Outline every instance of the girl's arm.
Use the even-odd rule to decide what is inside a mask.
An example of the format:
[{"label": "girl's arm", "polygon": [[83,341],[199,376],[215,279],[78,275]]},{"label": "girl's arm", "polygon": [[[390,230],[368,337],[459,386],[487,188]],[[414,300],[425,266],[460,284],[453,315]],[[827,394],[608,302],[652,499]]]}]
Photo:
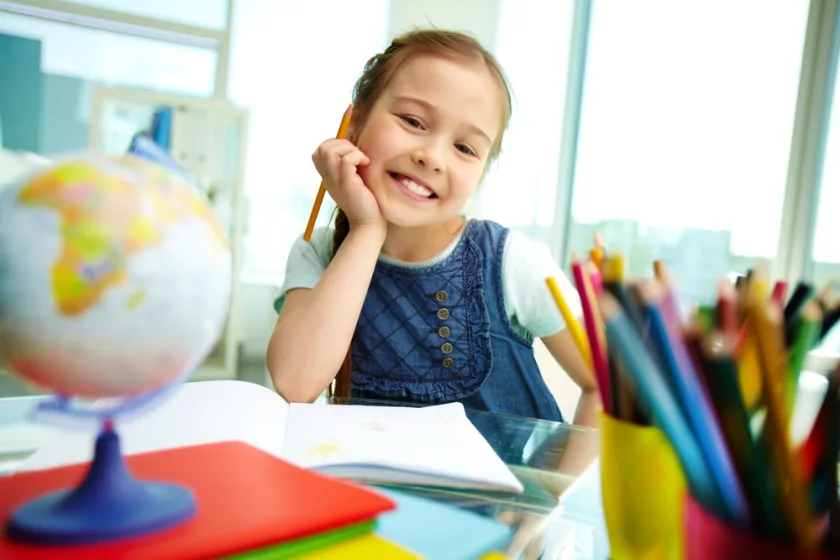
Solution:
[{"label": "girl's arm", "polygon": [[594,375],[589,369],[579,352],[568,329],[564,329],[556,333],[541,338],[547,349],[569,376],[580,388],[582,392],[576,409],[573,424],[591,427],[597,427],[597,415],[599,395]]},{"label": "girl's arm", "polygon": [[267,366],[276,390],[289,402],[312,402],[329,386],[341,366],[350,344],[385,236],[384,228],[357,226],[352,228],[314,289],[295,289],[288,292],[269,343],[266,356]]},{"label": "girl's arm", "polygon": [[[568,329],[540,338],[555,359],[582,391],[575,413],[573,424],[597,429],[597,414],[600,398],[594,375],[589,369],[579,352]],[[598,438],[587,432],[580,433],[575,432],[570,434],[564,450],[557,465],[557,470],[562,473],[578,475],[584,471],[598,455]]]}]

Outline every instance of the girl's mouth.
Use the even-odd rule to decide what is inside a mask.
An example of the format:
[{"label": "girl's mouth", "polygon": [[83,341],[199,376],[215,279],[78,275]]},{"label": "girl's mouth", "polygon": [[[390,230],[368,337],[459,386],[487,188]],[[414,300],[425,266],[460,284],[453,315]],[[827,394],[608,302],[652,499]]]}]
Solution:
[{"label": "girl's mouth", "polygon": [[427,200],[437,199],[438,197],[436,193],[426,186],[417,182],[413,178],[394,172],[387,172],[393,180],[403,187],[404,190],[417,197]]}]

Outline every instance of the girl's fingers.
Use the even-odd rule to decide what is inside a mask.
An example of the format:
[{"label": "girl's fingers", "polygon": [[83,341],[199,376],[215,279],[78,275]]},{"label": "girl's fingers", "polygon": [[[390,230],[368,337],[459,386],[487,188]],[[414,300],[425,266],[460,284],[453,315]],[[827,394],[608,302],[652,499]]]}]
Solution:
[{"label": "girl's fingers", "polygon": [[341,158],[341,164],[340,173],[342,185],[346,187],[350,181],[357,177],[357,167],[364,164],[362,163],[368,158],[361,152],[357,150]]},{"label": "girl's fingers", "polygon": [[353,151],[359,149],[349,140],[345,140],[342,138],[332,138],[321,143],[321,144],[312,156],[313,157],[325,157],[335,155],[341,157],[346,155]]},{"label": "girl's fingers", "polygon": [[343,163],[349,163],[355,167],[362,166],[369,164],[369,158],[364,153],[357,149],[345,155],[341,158]]},{"label": "girl's fingers", "polygon": [[312,155],[312,159],[317,167],[331,161],[336,164],[338,159],[357,149],[350,141],[343,139],[330,139],[321,144]]}]

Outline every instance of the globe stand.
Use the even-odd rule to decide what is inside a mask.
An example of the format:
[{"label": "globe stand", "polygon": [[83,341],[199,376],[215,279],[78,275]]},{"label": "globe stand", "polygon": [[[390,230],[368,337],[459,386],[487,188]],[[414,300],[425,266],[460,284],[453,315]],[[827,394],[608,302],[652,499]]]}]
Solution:
[{"label": "globe stand", "polygon": [[192,492],[180,486],[158,482],[139,481],[132,476],[122,456],[119,437],[110,421],[106,421],[96,439],[94,457],[83,481],[76,488],[54,492],[35,499],[20,506],[11,515],[6,524],[6,534],[11,539],[44,545],[64,545],[92,543],[133,537],[158,531],[182,523],[194,515],[197,508]]}]

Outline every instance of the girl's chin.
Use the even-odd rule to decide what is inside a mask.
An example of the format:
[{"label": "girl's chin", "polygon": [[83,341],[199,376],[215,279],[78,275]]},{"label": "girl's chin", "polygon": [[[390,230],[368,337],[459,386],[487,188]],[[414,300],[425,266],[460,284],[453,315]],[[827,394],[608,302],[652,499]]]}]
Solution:
[{"label": "girl's chin", "polygon": [[382,209],[383,215],[389,224],[397,227],[406,228],[419,228],[445,224],[454,219],[458,218],[460,214],[448,215],[444,216],[439,212],[423,212],[415,210],[411,211],[408,209],[389,209],[386,207]]},{"label": "girl's chin", "polygon": [[419,227],[429,225],[429,219],[424,220],[415,213],[411,213],[396,211],[391,212],[383,210],[383,214],[386,220],[390,225],[407,228],[412,227]]},{"label": "girl's chin", "polygon": [[390,193],[383,193],[385,196],[376,196],[383,215],[388,223],[398,227],[425,227],[443,223],[458,217],[461,213],[458,208],[450,211],[442,206],[439,201],[428,203],[422,202],[416,203],[399,196],[395,197]]}]

